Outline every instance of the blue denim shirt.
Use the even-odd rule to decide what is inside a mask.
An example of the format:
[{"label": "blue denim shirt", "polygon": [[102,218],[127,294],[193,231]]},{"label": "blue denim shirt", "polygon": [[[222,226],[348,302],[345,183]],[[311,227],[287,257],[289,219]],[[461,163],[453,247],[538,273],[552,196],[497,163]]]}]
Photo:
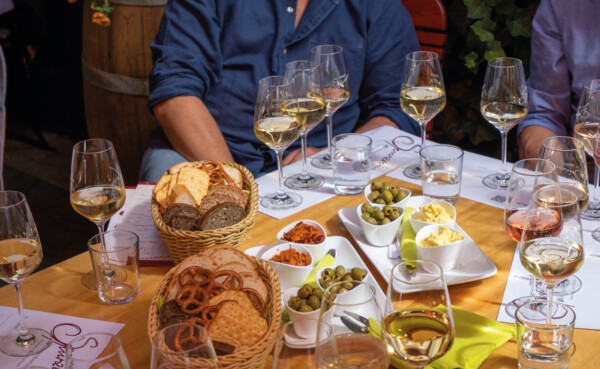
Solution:
[{"label": "blue denim shirt", "polygon": [[[273,152],[256,138],[253,131],[254,106],[259,79],[272,75],[283,75],[288,62],[308,58],[311,47],[322,44],[335,44],[343,47],[350,78],[351,95],[349,101],[333,115],[334,135],[352,131],[359,121],[365,121],[376,116],[388,117],[402,129],[411,133],[418,133],[418,125],[404,114],[399,105],[399,98],[405,54],[420,49],[410,16],[399,0],[310,0],[297,29],[294,28],[296,0],[170,0],[166,7],[159,31],[151,46],[154,64],[150,77],[149,108],[173,96],[197,96],[204,102],[218,124],[236,161],[255,173],[275,163]],[[327,147],[326,123],[322,122],[308,134],[308,146]],[[298,139],[288,150],[298,148],[300,143]]]},{"label": "blue denim shirt", "polygon": [[529,114],[518,126],[519,134],[526,126],[537,125],[545,127],[560,135],[571,135],[580,95],[586,81],[600,78],[600,43],[598,39],[600,32],[600,2],[596,0],[543,0],[537,9],[533,22],[530,76],[528,80],[529,104]]}]

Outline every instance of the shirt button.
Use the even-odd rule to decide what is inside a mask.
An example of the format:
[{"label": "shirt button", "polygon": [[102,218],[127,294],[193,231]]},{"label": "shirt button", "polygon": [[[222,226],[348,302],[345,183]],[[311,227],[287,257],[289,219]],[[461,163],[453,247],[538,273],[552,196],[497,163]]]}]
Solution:
[{"label": "shirt button", "polygon": [[294,8],[290,6],[287,8],[288,13],[292,13],[294,12]]},{"label": "shirt button", "polygon": [[282,55],[286,55],[287,53],[287,49],[283,49],[282,53],[284,54]]}]

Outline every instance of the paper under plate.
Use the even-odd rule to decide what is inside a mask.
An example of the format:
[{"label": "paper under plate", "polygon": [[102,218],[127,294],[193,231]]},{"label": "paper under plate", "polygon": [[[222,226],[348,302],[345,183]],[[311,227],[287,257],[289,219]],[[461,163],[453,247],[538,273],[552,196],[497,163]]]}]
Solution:
[{"label": "paper under plate", "polygon": [[[465,235],[465,242],[457,264],[455,268],[443,274],[448,285],[468,282],[487,278],[497,274],[497,269],[495,265],[492,261],[474,242],[457,224],[457,226]],[[401,259],[388,259],[388,248],[374,246],[368,243],[361,228],[356,210],[356,206],[340,209],[338,215],[358,245],[386,281],[389,282],[391,270]]]}]

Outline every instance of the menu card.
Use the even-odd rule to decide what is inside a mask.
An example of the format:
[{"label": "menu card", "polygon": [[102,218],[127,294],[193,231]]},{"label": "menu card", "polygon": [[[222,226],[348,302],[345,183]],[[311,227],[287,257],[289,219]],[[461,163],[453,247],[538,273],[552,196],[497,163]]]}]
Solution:
[{"label": "menu card", "polygon": [[[10,357],[0,352],[0,368],[19,368],[33,366],[39,366],[51,369],[65,368],[65,353],[66,345],[77,336],[88,333],[101,332],[116,334],[123,328],[125,324],[81,318],[32,310],[24,310],[26,326],[43,329],[49,333],[53,343],[45,350],[38,354],[27,357]],[[19,321],[17,309],[0,305],[0,337],[6,336],[18,327]],[[100,346],[88,349],[90,357],[95,358],[101,354],[106,346]]]}]

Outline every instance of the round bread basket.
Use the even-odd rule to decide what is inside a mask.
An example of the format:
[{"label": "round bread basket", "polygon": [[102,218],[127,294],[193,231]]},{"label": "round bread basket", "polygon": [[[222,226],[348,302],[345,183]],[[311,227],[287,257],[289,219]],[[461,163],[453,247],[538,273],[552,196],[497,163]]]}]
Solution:
[{"label": "round bread basket", "polygon": [[[281,289],[278,276],[274,270],[264,261],[254,257],[250,257],[256,265],[260,276],[267,286],[269,293],[269,300],[266,310],[266,319],[269,325],[269,328],[261,340],[254,345],[238,352],[228,355],[218,356],[219,368],[224,369],[263,369],[266,363],[267,357],[272,350],[276,339],[276,334],[281,322]],[[165,276],[156,291],[149,310],[148,334],[151,342],[157,333],[160,327],[157,300],[159,296],[166,296],[168,286],[174,275],[176,267],[173,267]],[[194,367],[201,367],[201,359],[191,359],[198,361]]]},{"label": "round bread basket", "polygon": [[253,175],[248,169],[241,165],[231,162],[219,162],[237,168],[242,173],[243,181],[243,189],[249,191],[248,203],[246,209],[246,215],[241,221],[234,225],[228,227],[203,231],[188,231],[175,229],[165,224],[160,209],[159,205],[153,197],[152,202],[152,217],[156,228],[161,237],[166,243],[169,249],[173,262],[177,264],[186,257],[194,254],[201,249],[218,244],[227,244],[232,246],[238,248],[244,238],[246,233],[253,225],[258,212],[258,188]]}]

